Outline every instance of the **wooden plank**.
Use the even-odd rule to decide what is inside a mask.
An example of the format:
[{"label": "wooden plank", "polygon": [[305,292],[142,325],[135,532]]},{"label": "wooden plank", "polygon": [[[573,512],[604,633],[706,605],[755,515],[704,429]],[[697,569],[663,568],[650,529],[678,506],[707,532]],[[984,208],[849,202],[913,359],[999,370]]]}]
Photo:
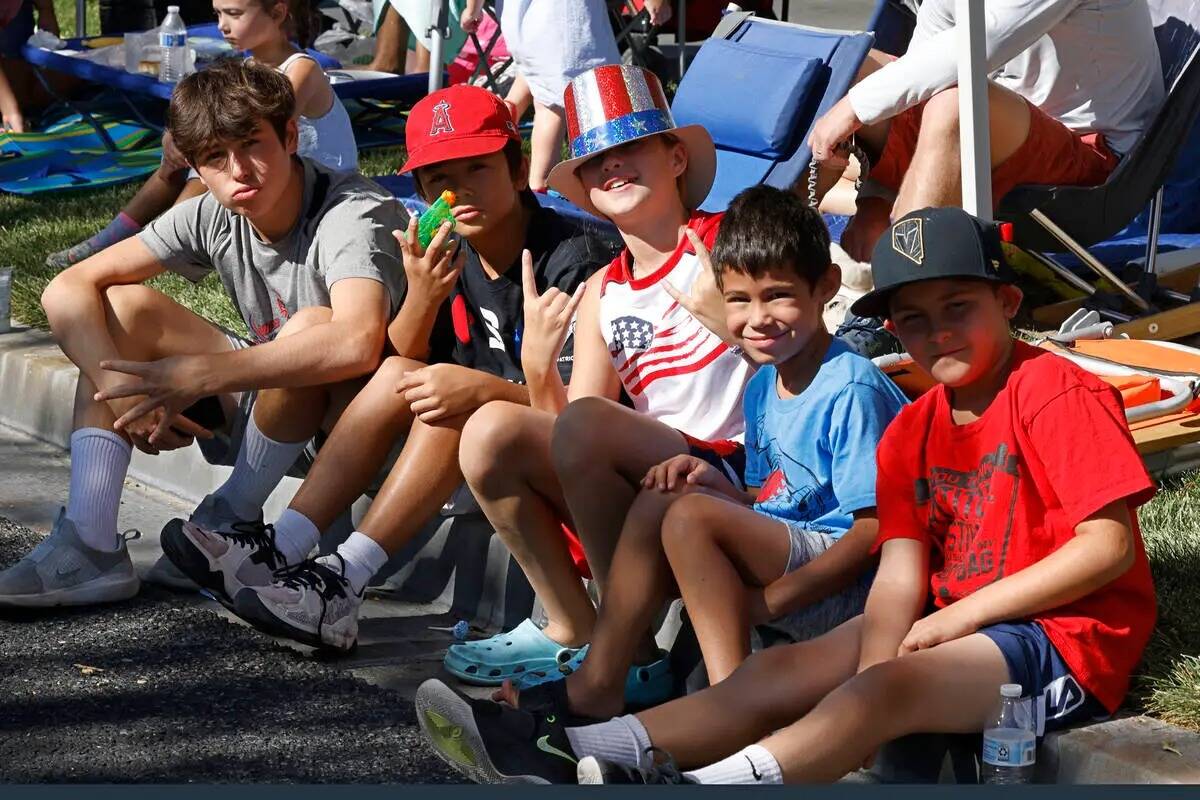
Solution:
[{"label": "wooden plank", "polygon": [[1131,431],[1139,453],[1146,455],[1171,449],[1183,445],[1200,441],[1200,417],[1192,416],[1173,422]]},{"label": "wooden plank", "polygon": [[1154,339],[1168,341],[1195,334],[1200,332],[1200,303],[1193,303],[1156,314],[1145,316],[1114,327],[1113,336],[1125,334],[1134,339]]}]

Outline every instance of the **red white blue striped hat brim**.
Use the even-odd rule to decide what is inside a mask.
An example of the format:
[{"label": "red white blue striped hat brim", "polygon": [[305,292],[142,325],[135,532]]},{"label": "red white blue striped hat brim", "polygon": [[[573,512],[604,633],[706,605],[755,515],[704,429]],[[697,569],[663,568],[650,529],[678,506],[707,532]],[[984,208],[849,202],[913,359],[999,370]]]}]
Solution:
[{"label": "red white blue striped hat brim", "polygon": [[707,195],[715,176],[716,166],[715,148],[710,136],[703,127],[696,125],[676,127],[660,83],[654,74],[641,68],[627,65],[606,65],[588,71],[573,79],[565,93],[564,101],[571,158],[555,167],[548,178],[549,185],[577,205],[593,213],[598,213],[589,201],[576,173],[578,166],[587,160],[614,147],[649,136],[670,132],[686,144],[689,159],[685,180],[685,205],[691,209],[697,208]]}]

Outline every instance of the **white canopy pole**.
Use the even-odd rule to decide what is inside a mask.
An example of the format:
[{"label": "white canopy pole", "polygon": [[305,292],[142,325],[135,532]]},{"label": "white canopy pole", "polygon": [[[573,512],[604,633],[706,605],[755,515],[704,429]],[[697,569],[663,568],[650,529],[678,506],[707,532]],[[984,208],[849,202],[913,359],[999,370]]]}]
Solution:
[{"label": "white canopy pole", "polygon": [[442,88],[443,72],[443,56],[446,38],[448,33],[449,0],[432,0],[430,27],[426,34],[430,37],[430,51],[431,55],[428,82],[428,93],[432,94]]},{"label": "white canopy pole", "polygon": [[991,194],[990,139],[984,8],[984,0],[956,0],[956,24],[958,31],[958,81],[960,104],[960,148],[963,209],[984,220],[991,220],[993,215]]}]

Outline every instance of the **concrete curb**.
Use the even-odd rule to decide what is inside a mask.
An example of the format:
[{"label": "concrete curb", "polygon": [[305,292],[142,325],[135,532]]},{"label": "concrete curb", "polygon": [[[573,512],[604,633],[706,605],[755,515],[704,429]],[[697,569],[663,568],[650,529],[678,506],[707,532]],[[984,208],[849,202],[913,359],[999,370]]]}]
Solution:
[{"label": "concrete curb", "polygon": [[[533,595],[521,571],[481,515],[433,519],[412,544],[389,563],[387,589],[402,598],[437,603],[485,630],[511,627],[533,612]],[[63,354],[47,332],[16,328],[0,335],[0,423],[65,450],[69,448],[72,414],[78,371]],[[209,465],[195,446],[154,456],[134,451],[128,477],[194,504],[222,483],[231,468]],[[328,552],[344,539],[369,506],[369,497],[357,500],[349,518],[345,516],[323,536],[322,547]],[[273,520],[286,508],[301,481],[286,477],[264,506],[265,519]],[[461,570],[472,578],[455,582],[454,575]]]}]

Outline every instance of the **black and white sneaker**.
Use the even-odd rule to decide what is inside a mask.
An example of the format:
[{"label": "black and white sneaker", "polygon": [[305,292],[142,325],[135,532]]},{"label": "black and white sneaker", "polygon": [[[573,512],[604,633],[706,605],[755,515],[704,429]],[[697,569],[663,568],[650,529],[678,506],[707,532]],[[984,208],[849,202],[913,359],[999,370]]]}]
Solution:
[{"label": "black and white sneaker", "polygon": [[699,784],[699,782],[679,771],[672,759],[667,754],[663,763],[654,764],[654,755],[658,750],[652,747],[647,749],[645,761],[649,766],[633,766],[591,756],[587,756],[579,761],[577,771],[577,782],[581,785],[620,784],[659,785]]},{"label": "black and white sneaker", "polygon": [[[231,531],[236,524],[262,524],[261,512],[255,520],[243,520],[233,510],[227,500],[216,494],[208,494],[186,520],[208,531]],[[199,587],[170,560],[164,553],[143,576],[144,581],[179,591],[195,592]],[[177,518],[167,523],[162,532],[162,536],[166,535],[167,530],[181,527],[185,520]]]},{"label": "black and white sneaker", "polygon": [[248,586],[235,595],[234,612],[268,634],[286,637],[314,647],[330,647],[347,652],[356,644],[359,612],[364,595],[354,592],[345,577],[345,562],[338,553],[304,561],[276,572],[271,583],[264,586]]},{"label": "black and white sneaker", "polygon": [[230,608],[239,591],[249,586],[262,586],[271,583],[274,571],[287,565],[283,554],[275,544],[274,526],[260,522],[236,523],[227,530],[211,530],[190,521],[174,520],[163,529],[161,540],[164,553],[185,575]]},{"label": "black and white sneaker", "polygon": [[576,779],[577,760],[571,748],[563,722],[554,715],[545,715],[517,709],[491,701],[466,698],[436,679],[429,679],[421,685],[415,698],[418,722],[433,748],[446,763],[476,783],[533,784],[573,783]]}]

